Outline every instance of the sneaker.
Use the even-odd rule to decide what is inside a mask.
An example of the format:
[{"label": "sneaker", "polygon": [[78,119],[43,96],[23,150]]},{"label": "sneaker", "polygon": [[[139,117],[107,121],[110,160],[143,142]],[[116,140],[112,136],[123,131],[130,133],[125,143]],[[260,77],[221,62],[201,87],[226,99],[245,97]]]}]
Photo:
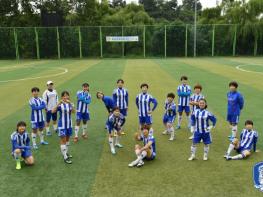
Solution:
[{"label": "sneaker", "polygon": [[208,160],[208,156],[205,154],[204,153],[203,160],[206,161]]},{"label": "sneaker", "polygon": [[128,163],[128,167],[133,167],[137,165],[138,163],[135,161],[137,160],[134,161],[129,164]]},{"label": "sneaker", "polygon": [[144,164],[143,160],[142,162],[141,160],[137,165],[137,167],[142,167]]},{"label": "sneaker", "polygon": [[16,164],[16,170],[20,170],[21,168],[21,164],[22,163],[18,162]]},{"label": "sneaker", "polygon": [[82,138],[85,139],[89,138],[87,137],[89,136],[85,133],[86,134],[82,134]]},{"label": "sneaker", "polygon": [[125,135],[127,134],[123,131],[122,130],[121,135]]},{"label": "sneaker", "polygon": [[123,148],[123,145],[119,144],[115,144],[115,147],[122,148]]},{"label": "sneaker", "polygon": [[236,138],[234,137],[230,136],[232,137],[228,137],[230,142],[234,142],[232,141]]},{"label": "sneaker", "polygon": [[113,148],[112,147],[111,152],[114,156],[116,153],[115,149]]},{"label": "sneaker", "polygon": [[190,161],[194,160],[195,159],[195,155],[191,155],[188,159]]},{"label": "sneaker", "polygon": [[227,158],[228,157],[227,153],[222,157]]},{"label": "sneaker", "polygon": [[67,153],[67,157],[69,158],[73,158],[73,156]]},{"label": "sneaker", "polygon": [[176,126],[176,130],[178,130],[182,128],[180,126]]},{"label": "sneaker", "polygon": [[73,141],[75,142],[73,143],[77,143],[78,141],[78,137],[74,137]]},{"label": "sneaker", "polygon": [[170,137],[169,140],[170,141],[172,141],[176,139],[174,137]]},{"label": "sneaker", "polygon": [[41,145],[48,145],[49,143],[45,141],[43,141],[42,140]]},{"label": "sneaker", "polygon": [[52,134],[50,131],[48,132],[46,132],[46,136],[51,136]]},{"label": "sneaker", "polygon": [[166,130],[162,132],[163,135],[167,135],[168,134],[167,130]]},{"label": "sneaker", "polygon": [[190,140],[192,140],[194,136],[193,135],[188,138]]},{"label": "sneaker", "polygon": [[36,150],[38,149],[38,146],[37,145],[33,145],[33,149]]},{"label": "sneaker", "polygon": [[231,156],[227,156],[226,159],[227,161],[232,160],[232,157]]},{"label": "sneaker", "polygon": [[72,160],[71,162],[70,158],[66,158],[68,159],[64,159],[64,162],[67,164],[72,164]]}]

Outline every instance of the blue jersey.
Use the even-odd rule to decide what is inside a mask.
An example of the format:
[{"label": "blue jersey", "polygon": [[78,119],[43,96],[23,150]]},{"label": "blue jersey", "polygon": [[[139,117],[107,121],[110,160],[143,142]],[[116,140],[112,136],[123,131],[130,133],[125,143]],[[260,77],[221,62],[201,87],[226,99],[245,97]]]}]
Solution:
[{"label": "blue jersey", "polygon": [[153,142],[152,143],[150,147],[150,148],[154,154],[155,152],[156,154],[156,145],[155,141],[156,143],[154,136],[152,135],[150,136],[149,134],[148,137],[141,136],[141,140],[143,141],[144,146],[148,144],[149,142]]},{"label": "blue jersey", "polygon": [[62,104],[58,106],[57,111],[58,111],[60,116],[58,122],[58,128],[61,130],[68,129],[72,129],[72,122],[71,113],[73,109],[73,107],[71,103],[62,103]]},{"label": "blue jersey", "polygon": [[119,131],[124,124],[125,122],[125,117],[121,114],[118,116],[113,115],[115,114],[111,114],[108,119],[107,123],[107,127],[109,131],[112,131],[114,129],[118,131]]},{"label": "blue jersey", "polygon": [[228,114],[235,115],[240,115],[240,112],[243,108],[244,104],[244,100],[242,94],[238,92],[228,92],[227,96],[228,100]]},{"label": "blue jersey", "polygon": [[104,103],[109,113],[110,112],[112,111],[115,106],[116,108],[116,106],[113,99],[109,96],[104,96],[102,99],[102,100]]},{"label": "blue jersey", "polygon": [[[154,111],[157,106],[157,104],[158,104],[156,99],[151,95],[147,93],[140,93],[142,94],[138,94],[136,98],[136,104],[139,111],[139,116],[141,117],[150,116],[152,116],[147,113],[150,111]],[[154,105],[152,109],[151,108],[151,103],[153,103],[153,105]]]},{"label": "blue jersey", "polygon": [[252,150],[252,146],[255,152],[256,149],[256,145],[258,137],[258,135],[257,131],[252,130],[250,131],[246,129],[245,129],[241,132],[240,137],[240,146],[242,149],[251,150]]},{"label": "blue jersey", "polygon": [[177,92],[179,98],[177,99],[179,99],[178,102],[178,106],[189,106],[191,91],[191,87],[188,85],[180,85],[179,87],[178,85]]},{"label": "blue jersey", "polygon": [[170,104],[167,99],[165,102],[165,115],[169,117],[175,117],[176,115],[176,104],[172,101]]},{"label": "blue jersey", "polygon": [[209,125],[209,121],[211,121],[214,127],[216,124],[216,117],[208,111],[205,109],[198,109],[194,111],[191,116],[191,125],[195,127],[195,132],[204,133],[210,132],[209,128],[208,130]]},{"label": "blue jersey", "polygon": [[30,149],[30,138],[27,132],[25,132],[22,134],[21,134],[16,131],[12,133],[11,136],[12,151],[13,153],[15,149],[23,149],[24,151]]},{"label": "blue jersey", "polygon": [[77,112],[87,114],[89,113],[88,105],[91,103],[91,94],[90,96],[89,92],[79,91],[77,93]]},{"label": "blue jersey", "polygon": [[[190,101],[193,102],[199,102],[200,99],[204,99],[204,96],[201,94],[194,94],[190,97]],[[196,105],[193,105],[192,107],[192,111],[194,111],[200,107]]]},{"label": "blue jersey", "polygon": [[46,105],[43,99],[38,97],[36,98],[32,97],[29,101],[29,104],[32,110],[31,113],[31,123],[37,123],[45,121],[44,117],[43,112],[42,110],[46,108]]},{"label": "blue jersey", "polygon": [[128,91],[126,89],[122,88],[118,88],[114,90],[113,93],[113,99],[116,106],[120,108],[118,109],[127,109],[128,107]]}]

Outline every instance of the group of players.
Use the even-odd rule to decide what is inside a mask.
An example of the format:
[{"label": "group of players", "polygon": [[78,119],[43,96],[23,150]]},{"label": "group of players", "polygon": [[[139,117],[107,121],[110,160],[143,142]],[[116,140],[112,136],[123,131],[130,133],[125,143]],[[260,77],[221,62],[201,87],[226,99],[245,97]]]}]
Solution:
[{"label": "group of players", "polygon": [[[31,148],[38,149],[36,141],[37,135],[39,135],[41,145],[49,145],[44,139],[44,129],[47,136],[51,135],[50,124],[52,119],[53,130],[58,133],[60,140],[60,148],[65,164],[72,164],[72,155],[69,154],[69,149],[70,137],[73,133],[72,113],[76,112],[75,133],[73,140],[76,144],[79,140],[79,129],[82,122],[82,138],[87,140],[87,123],[90,119],[89,110],[89,105],[91,102],[91,96],[89,92],[89,83],[82,84],[82,90],[77,92],[77,105],[76,109],[70,99],[70,95],[68,91],[62,91],[60,101],[57,92],[52,81],[47,81],[47,88],[44,92],[42,98],[39,95],[40,89],[36,87],[31,89],[32,97],[28,102],[31,108],[32,148],[30,144],[30,137],[26,129],[26,124],[23,120],[17,123],[17,129],[11,134],[12,154],[16,162],[16,169],[21,169],[21,161],[28,165],[34,164]],[[198,84],[194,86],[194,93],[188,83],[188,78],[185,76],[181,76],[181,85],[177,87],[178,103],[178,110],[175,103],[175,93],[168,93],[165,102],[164,108],[163,123],[165,128],[164,135],[170,135],[169,140],[172,141],[175,139],[175,132],[181,128],[182,116],[184,111],[188,121],[188,128],[191,133],[190,140],[192,140],[191,150],[191,154],[188,160],[194,160],[198,143],[204,142],[204,150],[203,161],[208,159],[209,146],[212,142],[211,131],[216,125],[216,118],[212,113],[207,110],[207,102],[202,93],[202,86]],[[245,127],[241,133],[239,141],[237,137],[237,126],[239,121],[239,117],[244,105],[244,100],[242,94],[236,90],[239,88],[237,82],[229,82],[229,91],[227,95],[228,101],[228,107],[227,120],[231,127],[230,144],[224,157],[228,160],[245,158],[252,153],[252,148],[255,152],[258,135],[253,128],[253,121],[249,120],[245,121]],[[154,160],[156,156],[156,144],[152,122],[152,114],[158,104],[157,100],[148,92],[149,86],[145,83],[140,85],[141,91],[136,98],[136,104],[138,111],[140,129],[135,135],[135,139],[143,142],[142,145],[136,144],[135,149],[136,159],[127,166],[131,167],[140,167],[144,165],[144,160]],[[96,95],[97,99],[103,101],[108,112],[108,117],[106,123],[106,128],[109,134],[109,144],[111,153],[116,155],[116,148],[122,148],[120,141],[121,135],[124,135],[123,127],[128,113],[129,99],[128,91],[124,86],[124,81],[120,78],[117,82],[117,87],[113,92],[113,96],[105,96],[103,92],[98,91]],[[234,149],[239,153],[231,157],[231,153]],[[177,126],[173,127],[178,112],[178,118]],[[44,109],[46,112],[46,121],[44,117]],[[57,122],[57,112],[60,114]]]}]

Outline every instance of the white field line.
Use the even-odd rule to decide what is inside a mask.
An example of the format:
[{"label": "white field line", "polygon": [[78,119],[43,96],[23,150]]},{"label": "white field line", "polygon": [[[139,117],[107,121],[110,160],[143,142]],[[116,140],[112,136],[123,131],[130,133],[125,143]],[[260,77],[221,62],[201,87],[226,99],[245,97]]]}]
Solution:
[{"label": "white field line", "polygon": [[263,66],[263,65],[259,64],[254,64],[250,63],[252,64],[246,64],[238,65],[237,64],[236,69],[244,72],[253,73],[263,74],[263,72],[260,72],[248,70],[242,68],[242,67],[247,66],[255,65],[259,66]]}]

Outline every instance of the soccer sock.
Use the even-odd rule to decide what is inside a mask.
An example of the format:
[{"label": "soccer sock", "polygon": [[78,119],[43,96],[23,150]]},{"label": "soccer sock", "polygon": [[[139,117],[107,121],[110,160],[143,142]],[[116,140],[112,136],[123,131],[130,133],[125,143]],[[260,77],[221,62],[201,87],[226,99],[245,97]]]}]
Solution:
[{"label": "soccer sock", "polygon": [[14,153],[14,157],[17,163],[19,163],[21,160],[21,153]]},{"label": "soccer sock", "polygon": [[178,117],[178,125],[180,128],[182,120],[182,116],[180,114]]},{"label": "soccer sock", "polygon": [[228,150],[227,151],[227,155],[229,156],[234,148],[234,145],[231,143],[229,146]]},{"label": "soccer sock", "polygon": [[233,126],[232,127],[232,137],[236,137],[237,135],[237,125]]},{"label": "soccer sock", "polygon": [[49,125],[47,128],[46,126],[46,133],[49,133],[50,131]]},{"label": "soccer sock", "polygon": [[174,127],[171,127],[169,130],[169,131],[171,135],[170,137],[173,138],[175,137],[175,134]]},{"label": "soccer sock", "polygon": [[40,141],[41,143],[44,142],[44,132],[42,130],[39,135],[40,135]]},{"label": "soccer sock", "polygon": [[189,114],[188,119],[188,128],[192,127],[191,126],[191,116]]},{"label": "soccer sock", "polygon": [[67,146],[65,144],[61,144],[63,145],[60,145],[61,151],[62,154],[64,159],[65,159],[69,158],[67,156]]},{"label": "soccer sock", "polygon": [[196,148],[197,150],[196,146],[193,146],[192,144],[191,149],[191,154],[195,156],[196,152]]},{"label": "soccer sock", "polygon": [[116,145],[120,143],[120,136],[118,135],[116,136],[115,145]]},{"label": "soccer sock", "polygon": [[207,156],[209,151],[209,147],[210,146],[206,145],[204,147],[204,155],[206,155]]},{"label": "soccer sock", "polygon": [[53,130],[56,131],[57,129],[57,124],[54,124],[53,126]]},{"label": "soccer sock", "polygon": [[79,127],[80,126],[75,126],[75,137],[78,137]]},{"label": "soccer sock", "polygon": [[87,131],[87,124],[83,124],[82,127],[82,134],[85,135]]},{"label": "soccer sock", "polygon": [[241,154],[239,154],[237,155],[232,157],[232,160],[236,160],[243,159],[245,157]]},{"label": "soccer sock", "polygon": [[114,149],[113,140],[113,138],[111,137],[109,137],[109,144],[111,149]]},{"label": "soccer sock", "polygon": [[137,157],[138,159],[140,155],[141,154],[139,149],[137,149],[136,148],[135,153]]},{"label": "soccer sock", "polygon": [[37,134],[36,133],[32,133],[31,135],[32,139],[32,143],[34,147],[36,144],[36,138]]}]

